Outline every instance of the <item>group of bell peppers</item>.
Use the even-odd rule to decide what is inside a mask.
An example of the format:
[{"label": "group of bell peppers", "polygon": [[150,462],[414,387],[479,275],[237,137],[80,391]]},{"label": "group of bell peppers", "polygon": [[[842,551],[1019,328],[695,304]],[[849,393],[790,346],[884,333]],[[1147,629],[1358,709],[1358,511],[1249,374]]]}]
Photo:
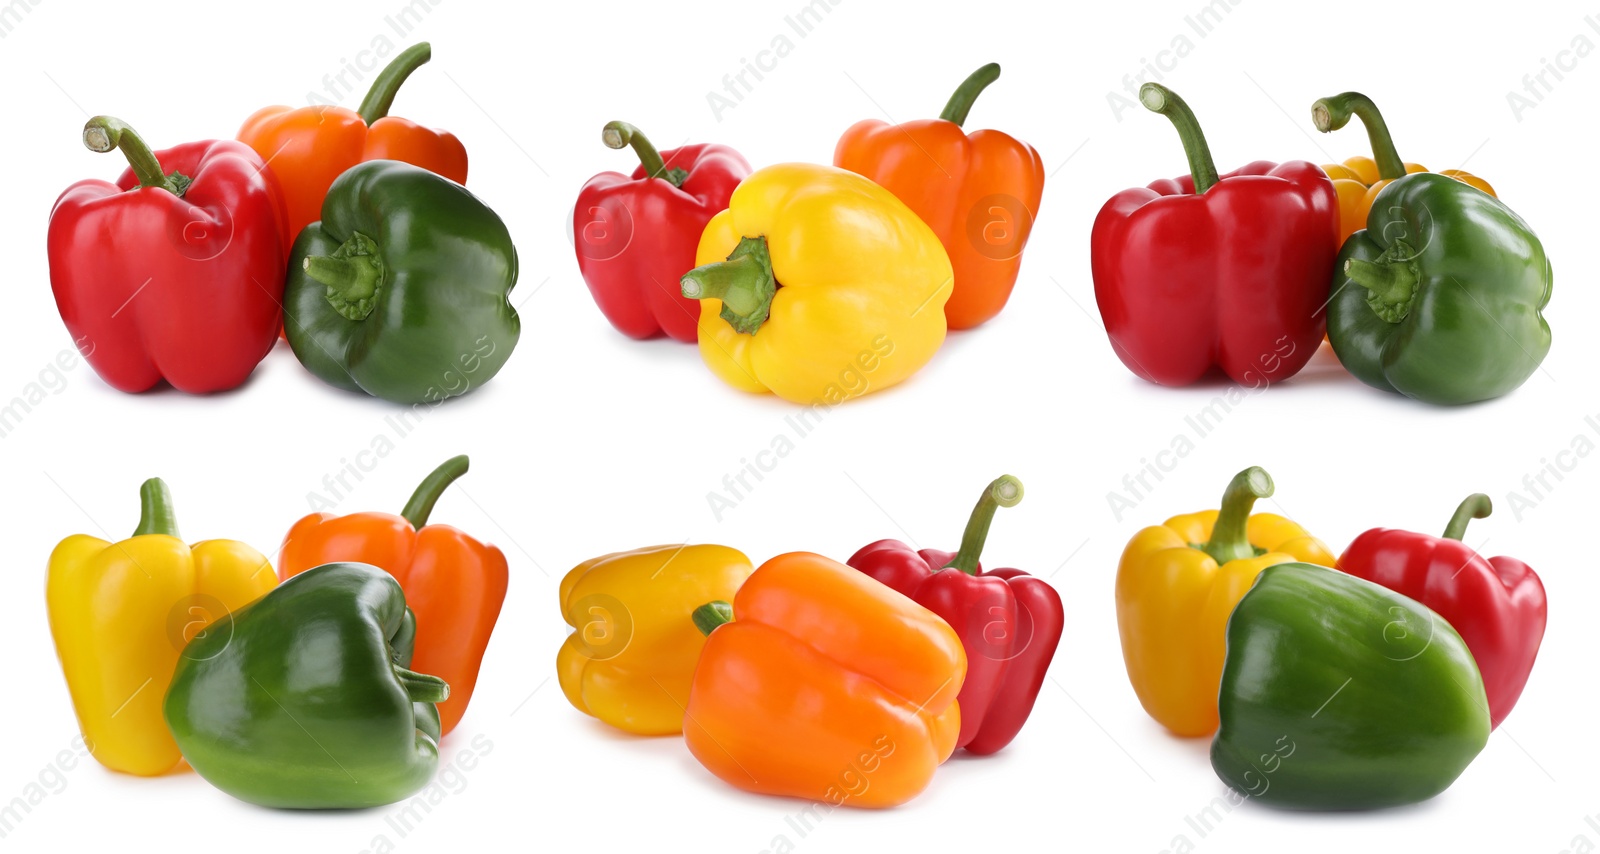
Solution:
[{"label": "group of bell peppers", "polygon": [[1049,583],[1016,569],[982,569],[979,559],[997,508],[1017,505],[1024,491],[1018,479],[1006,475],[988,485],[970,517],[958,552],[916,550],[893,539],[870,543],[843,564],[817,554],[790,552],[756,567],[739,551],[719,545],[658,546],[598,557],[575,566],[560,583],[560,610],[573,631],[559,649],[556,669],[563,692],[575,709],[639,736],[682,733],[689,751],[706,769],[730,785],[754,792],[857,807],[889,807],[908,801],[926,788],[938,766],[960,748],[978,756],[996,753],[1016,737],[1030,713],[1064,629],[1063,603]]},{"label": "group of bell peppers", "polygon": [[1530,226],[1496,197],[1489,183],[1458,169],[1434,173],[1400,159],[1383,119],[1370,99],[1352,91],[1315,102],[1312,115],[1318,131],[1337,131],[1355,115],[1366,126],[1374,155],[1318,167],[1308,162],[1253,162],[1220,176],[1196,118],[1183,99],[1158,83],[1145,83],[1140,94],[1143,106],[1172,120],[1188,157],[1189,175],[1118,193],[1103,205],[1092,228],[1092,270],[1097,303],[1114,352],[1134,374],[1169,387],[1188,385],[1217,372],[1255,389],[1288,379],[1307,364],[1326,335],[1338,359],[1351,374],[1370,386],[1434,404],[1463,404],[1499,397],[1517,388],[1539,368],[1551,345],[1551,331],[1541,314],[1552,290],[1551,264]]},{"label": "group of bell peppers", "polygon": [[465,456],[448,460],[424,480],[399,516],[368,511],[339,517],[317,512],[293,524],[281,546],[276,574],[268,558],[243,543],[220,539],[188,544],[180,538],[168,489],[159,478],[141,487],[141,520],[132,537],[116,544],[82,534],[63,539],[49,558],[46,595],[51,632],[82,733],[95,759],[111,770],[142,776],[165,775],[185,761],[206,780],[236,798],[264,806],[308,809],[369,807],[396,802],[427,785],[437,767],[439,744],[465,713],[508,586],[504,553],[448,525],[427,524],[439,495],[469,467]]},{"label": "group of bell peppers", "polygon": [[1178,516],[1138,532],[1123,551],[1116,581],[1116,609],[1127,672],[1138,698],[1149,715],[1178,737],[1213,736],[1210,759],[1217,775],[1242,797],[1293,809],[1372,809],[1431,799],[1454,782],[1513,708],[1527,681],[1545,630],[1548,603],[1539,577],[1526,563],[1507,557],[1484,558],[1462,541],[1469,520],[1489,516],[1490,499],[1478,493],[1462,502],[1441,537],[1379,527],[1361,534],[1337,558],[1322,542],[1280,515],[1251,512],[1256,500],[1273,495],[1273,482],[1263,470],[1253,467],[1236,475],[1217,510]]},{"label": "group of bell peppers", "polygon": [[456,137],[387,114],[402,82],[432,56],[427,42],[403,51],[378,75],[358,112],[335,106],[267,107],[246,120],[236,140],[208,140],[154,152],[124,121],[102,115],[88,121],[82,143],[94,152],[122,151],[130,166],[115,184],[89,179],[70,186],[53,206],[48,235],[50,278],[61,317],[93,369],[114,389],[141,393],[163,382],[197,395],[241,386],[283,333],[302,365],[330,385],[401,403],[435,403],[466,393],[494,376],[516,345],[521,324],[507,297],[517,278],[517,256],[505,224],[465,188],[468,155]]},{"label": "group of bell peppers", "polygon": [[739,153],[722,145],[696,144],[659,152],[632,124],[611,122],[601,136],[610,149],[632,147],[641,162],[630,175],[602,172],[582,187],[572,216],[578,268],[603,314],[618,330],[635,339],[662,336],[698,344],[701,357],[716,376],[736,388],[806,404],[835,404],[900,383],[921,369],[941,347],[948,329],[974,328],[998,314],[1010,297],[1042,195],[1046,172],[1034,148],[998,130],[963,131],[973,101],[1001,72],[990,63],[962,83],[939,118],[892,125],[864,120],[845,131],[834,152],[833,167],[794,162],[754,171]]}]

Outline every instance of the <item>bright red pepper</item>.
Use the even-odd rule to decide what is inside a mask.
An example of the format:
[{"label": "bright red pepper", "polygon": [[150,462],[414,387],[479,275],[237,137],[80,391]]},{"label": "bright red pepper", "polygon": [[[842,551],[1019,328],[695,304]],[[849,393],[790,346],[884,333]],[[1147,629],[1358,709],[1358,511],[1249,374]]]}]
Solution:
[{"label": "bright red pepper", "polygon": [[1191,175],[1117,193],[1102,207],[1093,226],[1091,260],[1097,303],[1115,353],[1134,374],[1160,385],[1180,386],[1195,382],[1217,367],[1238,383],[1256,388],[1289,378],[1304,367],[1322,341],[1332,264],[1338,249],[1339,215],[1335,187],[1317,166],[1300,160],[1279,165],[1259,160],[1220,178],[1196,119],[1184,102],[1159,84],[1147,83],[1140,89],[1144,106],[1169,118],[1177,128],[1188,158]]},{"label": "bright red pepper", "polygon": [[613,150],[631,145],[642,162],[629,177],[616,172],[603,172],[590,179],[581,190],[573,213],[574,243],[580,271],[602,313],[613,326],[631,338],[644,339],[665,334],[681,342],[696,342],[701,304],[681,295],[679,281],[685,272],[695,267],[696,253],[704,226],[714,215],[727,208],[733,191],[752,169],[744,158],[728,146],[699,144],[658,152],[638,129],[621,121],[606,125],[601,139]]},{"label": "bright red pepper", "polygon": [[[1540,647],[1547,620],[1547,598],[1539,577],[1526,563],[1507,557],[1484,558],[1461,540],[1471,519],[1488,517],[1492,507],[1487,495],[1474,494],[1461,503],[1441,537],[1399,530],[1377,528],[1361,533],[1338,559],[1337,568],[1421,602],[1447,621],[1465,641],[1483,677],[1492,727],[1498,727],[1520,698]],[[1430,628],[1404,627],[1410,633],[1426,633]]]},{"label": "bright red pepper", "polygon": [[62,319],[95,371],[111,386],[125,392],[144,392],[164,380],[183,392],[204,393],[230,389],[242,384],[277,341],[287,253],[286,209],[274,177],[254,150],[235,141],[203,141],[154,153],[123,121],[101,115],[87,122],[82,139],[90,150],[103,153],[121,149],[131,165],[116,184],[90,179],[73,184],[56,200],[47,234],[51,283]]},{"label": "bright red pepper", "polygon": [[1009,474],[991,482],[971,514],[959,551],[916,550],[897,540],[879,540],[860,549],[847,563],[941,616],[961,639],[968,662],[967,676],[959,692],[960,728],[956,746],[978,755],[994,754],[1012,741],[1030,714],[1064,629],[1064,609],[1059,595],[1047,582],[1017,569],[983,570],[978,560],[997,508],[1014,506],[1023,496],[1022,484]]}]

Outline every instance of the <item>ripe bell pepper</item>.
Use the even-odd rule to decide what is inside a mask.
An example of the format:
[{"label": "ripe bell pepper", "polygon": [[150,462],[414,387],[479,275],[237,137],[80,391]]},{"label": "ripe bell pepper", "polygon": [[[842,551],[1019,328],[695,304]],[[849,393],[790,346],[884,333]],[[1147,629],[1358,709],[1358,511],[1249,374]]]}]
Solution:
[{"label": "ripe bell pepper", "polygon": [[420,790],[431,780],[438,763],[439,720],[433,705],[449,696],[450,687],[440,678],[408,669],[414,622],[398,583],[376,568],[358,563],[332,563],[297,576],[234,614],[227,631],[208,631],[187,645],[164,701],[165,718],[188,763],[208,782],[234,797],[261,806],[295,809],[355,809],[394,803]]},{"label": "ripe bell pepper", "polygon": [[949,329],[971,329],[995,317],[1004,307],[1015,285],[1024,250],[1040,205],[1046,174],[1041,158],[1034,148],[1000,131],[986,129],[967,134],[961,129],[977,96],[1000,76],[1000,66],[991,62],[970,75],[954,93],[939,118],[893,125],[877,120],[862,120],[846,130],[835,148],[834,165],[868,177],[894,194],[936,232],[950,259],[954,273],[953,291],[944,309]]},{"label": "ripe bell pepper", "polygon": [[317,512],[297,520],[286,536],[279,553],[279,572],[284,580],[323,564],[344,561],[367,563],[386,571],[400,583],[417,622],[415,664],[418,669],[438,675],[451,685],[451,696],[437,705],[443,734],[453,730],[465,712],[475,688],[480,666],[505,598],[509,576],[506,558],[498,548],[481,542],[448,525],[426,523],[442,491],[468,470],[468,457],[458,456],[446,461],[424,479],[398,516],[379,512],[361,512],[339,517]]},{"label": "ripe bell pepper", "polygon": [[916,550],[897,540],[881,540],[867,545],[850,558],[848,564],[910,598],[942,617],[961,637],[968,667],[958,700],[961,711],[961,725],[956,746],[978,755],[992,754],[1009,744],[1029,717],[1064,629],[1064,613],[1060,596],[1046,581],[1016,569],[983,569],[978,561],[997,508],[1016,506],[1023,494],[1021,482],[1007,474],[989,484],[972,513],[958,552]]},{"label": "ripe bell pepper", "polygon": [[1365,230],[1347,239],[1334,265],[1333,294],[1327,305],[1328,338],[1342,365],[1365,384],[1433,404],[1455,405],[1495,398],[1515,390],[1537,370],[1551,347],[1551,331],[1541,312],[1550,299],[1553,281],[1550,262],[1540,241],[1525,221],[1500,201],[1458,180],[1432,173],[1410,175],[1389,184],[1376,198]]},{"label": "ripe bell pepper", "polygon": [[591,178],[580,191],[573,215],[574,244],[580,272],[600,310],[615,328],[632,338],[645,339],[664,334],[676,340],[693,343],[697,338],[699,303],[681,295],[677,283],[684,270],[693,267],[700,236],[710,218],[727,207],[733,191],[751,171],[748,162],[731,147],[709,144],[691,145],[659,152],[637,128],[624,122],[611,122],[603,128],[602,140],[612,150],[632,146],[641,161],[630,176],[606,171]]},{"label": "ripe bell pepper", "polygon": [[1339,558],[1337,568],[1422,602],[1450,623],[1467,644],[1480,671],[1487,695],[1491,727],[1498,727],[1517,702],[1531,671],[1546,627],[1547,605],[1545,590],[1537,574],[1526,563],[1502,555],[1486,559],[1462,541],[1469,519],[1488,517],[1492,509],[1488,495],[1473,494],[1461,503],[1441,537],[1376,527],[1358,536]]},{"label": "ripe bell pepper", "polygon": [[1219,177],[1197,119],[1183,101],[1160,84],[1145,83],[1140,100],[1149,109],[1167,116],[1177,129],[1189,161],[1190,175],[1120,192],[1104,204],[1093,225],[1091,257],[1096,300],[1113,349],[1130,371],[1151,382],[1174,387],[1195,383],[1217,366],[1234,381],[1255,388],[1290,378],[1308,362],[1323,339],[1327,273],[1337,251],[1338,208],[1335,190],[1326,175],[1313,164],[1297,160],[1279,165],[1259,160]]},{"label": "ripe bell pepper", "polygon": [[507,228],[497,214],[460,185],[418,167],[394,161],[370,161],[347,170],[328,191],[322,221],[304,229],[293,246],[285,295],[286,337],[300,363],[326,383],[398,403],[435,403],[464,394],[490,380],[509,358],[520,336],[520,319],[508,299],[519,273],[516,251]]},{"label": "ripe bell pepper", "polygon": [[1147,714],[1176,735],[1190,737],[1210,735],[1218,726],[1217,691],[1225,654],[1224,635],[1229,616],[1259,574],[1269,566],[1296,561],[1332,566],[1337,561],[1326,545],[1289,520],[1271,513],[1250,514],[1255,500],[1273,495],[1274,483],[1264,470],[1254,466],[1235,475],[1223,496],[1221,510],[1182,515],[1137,532],[1122,553],[1115,586],[1116,607],[1123,654],[1129,678]]},{"label": "ripe bell pepper", "polygon": [[559,593],[563,618],[575,631],[567,636],[557,655],[557,672],[562,690],[573,707],[622,730],[639,735],[660,735],[681,733],[691,680],[706,638],[689,618],[696,608],[708,601],[731,599],[754,568],[747,557],[735,549],[717,545],[674,545],[650,547],[593,558],[574,567],[562,580]]},{"label": "ripe bell pepper", "polygon": [[[1375,104],[1365,96],[1355,91],[1316,100],[1312,109],[1314,126],[1321,132],[1328,133],[1345,127],[1352,116],[1359,117],[1367,131],[1374,157],[1356,156],[1347,159],[1341,164],[1325,164],[1322,168],[1332,181],[1338,196],[1340,215],[1340,243],[1367,226],[1368,215],[1379,192],[1389,183],[1408,174],[1428,171],[1425,166],[1401,160],[1385,122]],[[1462,170],[1441,170],[1438,174],[1453,178],[1491,195],[1496,195],[1488,182]]]},{"label": "ripe bell pepper", "polygon": [[406,119],[387,115],[399,89],[412,72],[431,59],[431,46],[424,41],[403,51],[379,73],[357,111],[335,106],[319,105],[302,107],[270,106],[256,112],[246,120],[236,136],[264,158],[281,183],[288,206],[289,228],[287,239],[292,241],[304,228],[321,218],[323,201],[335,179],[358,163],[374,160],[399,160],[432,171],[462,185],[467,181],[468,155],[460,140],[446,131],[424,128]]},{"label": "ripe bell pepper", "polygon": [[936,235],[909,208],[885,189],[852,172],[810,164],[783,164],[756,171],[734,191],[729,208],[712,218],[701,237],[696,258],[700,265],[681,277],[683,296],[700,299],[699,352],[711,371],[728,384],[745,391],[774,394],[792,403],[833,405],[895,385],[920,370],[943,344],[947,327],[942,309],[951,292],[951,264]]},{"label": "ripe bell pepper", "polygon": [[789,553],[767,561],[741,586],[732,603],[710,602],[693,612],[694,623],[709,635],[694,674],[684,725],[685,742],[696,759],[721,780],[747,791],[809,799],[837,806],[886,807],[905,803],[926,788],[936,768],[952,754],[960,726],[957,698],[966,670],[966,658],[957,634],[938,616],[900,594],[846,566],[815,554]]},{"label": "ripe bell pepper", "polygon": [[161,775],[176,767],[183,757],[162,717],[162,702],[185,644],[195,636],[227,632],[226,615],[270,591],[277,582],[267,558],[245,544],[229,540],[209,540],[187,545],[179,538],[170,494],[164,482],[154,477],[141,485],[141,518],[132,538],[114,544],[88,535],[74,535],[62,541],[50,555],[46,591],[50,628],[82,733],[96,760],[112,770],[143,776]]},{"label": "ripe bell pepper", "polygon": [[275,344],[281,318],[282,272],[288,248],[283,203],[276,180],[253,151],[234,141],[203,141],[153,153],[138,134],[118,119],[100,115],[88,121],[83,131],[84,146],[98,153],[120,150],[131,164],[115,184],[91,179],[72,184],[57,200],[50,216],[48,247],[51,284],[62,319],[90,365],[113,389],[141,393],[164,380],[181,391],[198,394],[232,389],[243,383]]},{"label": "ripe bell pepper", "polygon": [[1239,794],[1269,805],[1293,809],[1348,810],[1396,806],[1428,799],[1447,788],[1485,746],[1490,731],[1483,685],[1466,645],[1449,623],[1423,605],[1370,582],[1319,566],[1290,562],[1265,569],[1239,603],[1227,625],[1227,660],[1222,672],[1219,702],[1222,722],[1210,750],[1213,770]]}]

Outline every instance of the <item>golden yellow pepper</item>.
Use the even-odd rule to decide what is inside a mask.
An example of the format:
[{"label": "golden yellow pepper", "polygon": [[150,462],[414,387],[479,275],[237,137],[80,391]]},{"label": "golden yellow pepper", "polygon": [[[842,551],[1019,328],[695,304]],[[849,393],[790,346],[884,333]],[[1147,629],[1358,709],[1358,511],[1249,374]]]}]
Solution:
[{"label": "golden yellow pepper", "polygon": [[703,360],[720,379],[743,391],[772,393],[795,403],[832,405],[898,384],[922,368],[940,348],[946,335],[944,307],[952,292],[952,265],[937,235],[893,194],[860,175],[827,166],[794,163],[767,167],[746,178],[732,194],[729,208],[711,219],[701,236],[694,268],[679,282],[684,296],[702,300],[697,343]]},{"label": "golden yellow pepper", "polygon": [[189,546],[179,539],[169,493],[163,481],[153,477],[141,486],[141,521],[132,538],[114,544],[89,535],[74,535],[60,542],[49,559],[46,596],[51,630],[81,730],[95,758],[108,768],[136,775],[154,776],[172,770],[183,759],[163,717],[163,701],[180,655],[188,641],[200,633],[231,630],[223,617],[271,590],[278,580],[266,556],[240,542],[212,539]]},{"label": "golden yellow pepper", "polygon": [[573,707],[622,730],[639,735],[663,735],[681,732],[693,674],[706,639],[691,617],[695,610],[709,601],[730,600],[754,569],[749,559],[736,549],[715,545],[672,545],[650,547],[602,556],[581,563],[567,573],[558,589],[563,617],[575,630],[557,652],[557,673],[562,690]]},{"label": "golden yellow pepper", "polygon": [[1249,514],[1256,499],[1273,495],[1273,482],[1264,470],[1253,466],[1235,476],[1224,494],[1221,509],[1177,516],[1138,532],[1123,551],[1116,581],[1116,608],[1123,652],[1129,678],[1145,710],[1161,724],[1179,736],[1207,736],[1218,727],[1217,699],[1225,653],[1225,630],[1232,611],[1262,571],[1270,565],[1298,561],[1333,567],[1336,559],[1326,545],[1289,520],[1271,513]]}]

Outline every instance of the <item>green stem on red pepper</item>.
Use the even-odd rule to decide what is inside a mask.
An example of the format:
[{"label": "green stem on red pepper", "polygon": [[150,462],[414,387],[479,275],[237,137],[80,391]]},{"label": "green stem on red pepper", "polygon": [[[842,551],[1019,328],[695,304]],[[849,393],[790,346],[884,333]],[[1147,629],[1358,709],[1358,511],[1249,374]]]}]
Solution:
[{"label": "green stem on red pepper", "polygon": [[458,455],[447,460],[430,473],[419,485],[402,510],[401,515],[417,530],[425,526],[438,499],[445,489],[469,470],[469,458],[465,455]]},{"label": "green stem on red pepper", "polygon": [[1156,83],[1144,83],[1140,90],[1140,99],[1143,106],[1168,118],[1176,128],[1185,151],[1196,194],[1203,194],[1219,181],[1218,172],[1198,120],[1185,102],[1168,88]]},{"label": "green stem on red pepper", "polygon": [[387,116],[400,87],[413,72],[431,59],[431,45],[427,42],[421,42],[401,52],[379,73],[357,110],[364,122],[369,125]]},{"label": "green stem on red pepper", "polygon": [[620,150],[625,147],[631,146],[643,165],[647,177],[665,180],[680,189],[688,176],[687,170],[679,168],[668,168],[659,152],[643,133],[636,127],[626,122],[614,121],[605,125],[602,132],[602,140],[607,147]]},{"label": "green stem on red pepper", "polygon": [[1023,486],[1015,476],[1003,475],[988,484],[970,516],[958,552],[943,568],[955,568],[969,575],[976,575],[987,536],[998,508],[1003,507],[1013,507],[1021,501],[1024,493]]},{"label": "green stem on red pepper", "polygon": [[940,116],[942,120],[951,122],[959,126],[964,124],[975,101],[985,88],[999,78],[1001,69],[998,63],[988,63],[974,72],[960,84],[950,98]]},{"label": "green stem on red pepper", "polygon": [[411,701],[437,704],[447,699],[450,694],[449,685],[442,679],[436,676],[420,673],[394,665],[394,672]]},{"label": "green stem on red pepper", "polygon": [[1463,500],[1454,513],[1443,534],[1443,538],[1459,541],[1463,539],[1469,522],[1473,519],[1484,519],[1492,513],[1492,504],[1489,496],[1481,493],[1474,493]]},{"label": "green stem on red pepper", "polygon": [[704,635],[708,636],[717,628],[725,623],[732,622],[734,618],[731,604],[722,600],[716,600],[702,605],[693,611],[691,617],[698,630]]},{"label": "green stem on red pepper", "polygon": [[107,153],[113,150],[121,150],[138,180],[141,188],[159,187],[182,198],[192,179],[175,171],[167,175],[152,150],[136,132],[122,120],[108,116],[97,116],[90,119],[83,128],[82,139],[86,148],[97,153]]},{"label": "green stem on red pepper", "polygon": [[772,302],[777,290],[765,237],[745,237],[724,261],[703,265],[686,272],[679,283],[683,297],[694,299],[716,298],[722,301],[721,317],[741,333],[754,335],[769,316]]},{"label": "green stem on red pepper", "polygon": [[1405,166],[1396,150],[1390,133],[1376,105],[1366,96],[1356,92],[1346,92],[1314,102],[1312,110],[1314,124],[1319,131],[1326,133],[1343,128],[1353,116],[1359,117],[1367,131],[1375,162],[1381,179],[1393,180],[1407,175]]},{"label": "green stem on red pepper", "polygon": [[140,490],[141,512],[139,524],[133,536],[153,535],[179,536],[171,493],[162,478],[150,478],[142,484]]},{"label": "green stem on red pepper", "polygon": [[1197,547],[1212,557],[1220,565],[1232,561],[1259,556],[1262,552],[1250,543],[1248,536],[1248,523],[1255,501],[1272,495],[1275,489],[1271,478],[1262,468],[1253,466],[1236,474],[1226,489],[1209,541]]}]

